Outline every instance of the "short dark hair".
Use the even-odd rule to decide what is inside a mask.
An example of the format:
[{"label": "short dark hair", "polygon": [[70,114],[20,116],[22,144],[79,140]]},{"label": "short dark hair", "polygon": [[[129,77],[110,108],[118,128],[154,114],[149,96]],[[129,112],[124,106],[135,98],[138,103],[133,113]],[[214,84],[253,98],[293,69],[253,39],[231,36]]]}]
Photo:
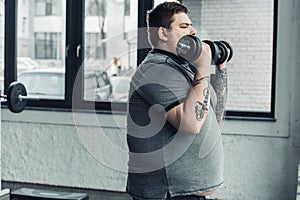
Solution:
[{"label": "short dark hair", "polygon": [[174,21],[173,16],[174,14],[182,12],[188,14],[190,13],[186,6],[184,6],[184,5],[174,1],[175,2],[165,2],[158,5],[154,8],[151,10],[147,12],[147,24],[148,38],[150,43],[154,46],[156,46],[158,42],[158,34],[157,32],[159,27],[170,28],[171,23],[175,22]]}]

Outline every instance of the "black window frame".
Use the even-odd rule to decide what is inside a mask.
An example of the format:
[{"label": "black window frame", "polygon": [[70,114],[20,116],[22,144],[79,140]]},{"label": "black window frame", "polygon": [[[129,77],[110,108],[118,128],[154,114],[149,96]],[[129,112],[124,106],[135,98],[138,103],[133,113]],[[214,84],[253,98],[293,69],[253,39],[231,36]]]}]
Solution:
[{"label": "black window frame", "polygon": [[[94,109],[93,112],[104,113],[111,113],[113,112],[126,113],[127,103],[119,102],[104,102],[84,101],[83,73],[83,69],[81,66],[84,60],[84,32],[85,0],[66,0],[66,47],[67,50],[66,55],[65,100],[57,100],[43,99],[36,101],[28,101],[26,109],[59,110],[69,111],[75,108],[86,112],[92,108]],[[4,74],[4,94],[5,94],[10,83],[17,80],[16,60],[17,42],[17,6],[18,0],[10,0],[5,3],[5,19],[4,59],[5,66],[11,66],[9,67],[5,67]],[[278,0],[274,0],[273,33],[273,49],[272,70],[271,99],[270,112],[233,111],[226,111],[226,119],[232,119],[271,120],[275,121],[275,113],[276,69],[277,35],[278,13]],[[138,1],[138,29],[146,27],[146,11],[152,9],[154,4],[154,0],[149,0],[145,1]],[[138,31],[138,38],[137,64],[141,63],[147,53],[150,49],[150,47],[145,40],[147,36],[145,31]],[[80,74],[82,78],[76,83],[76,94],[73,94],[73,88],[77,74]],[[81,51],[78,57],[74,53],[79,46]]]},{"label": "black window frame", "polygon": [[278,18],[278,0],[273,0],[274,4],[273,11],[273,42],[272,63],[272,71],[271,92],[270,112],[249,111],[233,111],[235,110],[226,111],[226,119],[234,119],[232,120],[239,119],[267,121],[276,121],[275,113],[276,87],[276,70],[277,62],[276,64],[277,46],[277,38]]}]

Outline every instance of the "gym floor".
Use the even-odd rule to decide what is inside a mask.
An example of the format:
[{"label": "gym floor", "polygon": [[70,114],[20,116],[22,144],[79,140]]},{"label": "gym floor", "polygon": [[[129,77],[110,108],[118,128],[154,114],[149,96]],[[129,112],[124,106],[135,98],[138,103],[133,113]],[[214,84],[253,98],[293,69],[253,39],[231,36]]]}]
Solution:
[{"label": "gym floor", "polygon": [[80,193],[84,193],[88,194],[89,198],[89,200],[131,200],[130,196],[126,193],[122,192],[118,192],[106,191],[90,189],[74,188],[64,187],[60,187],[45,185],[34,184],[26,183],[18,183],[14,182],[2,181],[2,189],[6,189],[7,188],[11,190],[11,192],[21,188],[28,188],[46,190],[54,191],[73,192]]}]

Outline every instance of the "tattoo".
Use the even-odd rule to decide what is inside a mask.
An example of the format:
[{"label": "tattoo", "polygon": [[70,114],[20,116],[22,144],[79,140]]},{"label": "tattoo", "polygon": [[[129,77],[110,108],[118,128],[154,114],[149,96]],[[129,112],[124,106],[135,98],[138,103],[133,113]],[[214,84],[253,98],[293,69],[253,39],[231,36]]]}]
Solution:
[{"label": "tattoo", "polygon": [[199,101],[196,101],[195,110],[196,118],[199,122],[200,121],[203,119],[204,115],[204,114],[208,112],[208,107],[209,93],[209,89],[207,88],[206,87],[203,91],[204,99],[203,103]]},{"label": "tattoo", "polygon": [[224,114],[226,101],[227,99],[227,70],[225,67],[224,69],[218,70],[211,82],[212,85],[215,90],[217,97],[216,113],[217,121],[220,123],[222,120]]},{"label": "tattoo", "polygon": [[223,79],[223,83],[226,87],[227,85],[227,68],[224,68],[219,71],[219,76],[220,74],[222,81]]},{"label": "tattoo", "polygon": [[208,83],[209,81],[210,76],[203,76],[205,77],[201,77],[200,79],[194,79],[194,80],[192,84],[193,87],[201,83],[202,80],[207,79],[208,79]]}]

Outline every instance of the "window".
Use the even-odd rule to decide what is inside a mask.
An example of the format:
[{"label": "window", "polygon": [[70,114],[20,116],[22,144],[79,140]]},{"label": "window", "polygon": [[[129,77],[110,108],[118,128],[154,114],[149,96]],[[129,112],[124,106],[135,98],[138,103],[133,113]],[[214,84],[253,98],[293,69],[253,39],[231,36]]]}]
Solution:
[{"label": "window", "polygon": [[24,84],[25,88],[26,86],[27,93],[29,96],[34,97],[52,99],[64,99],[64,73],[63,68],[58,68],[54,70],[49,70],[47,68],[38,70],[30,71],[26,71],[22,73],[18,76],[18,81]]},{"label": "window", "polygon": [[[215,1],[200,1],[182,0],[181,2],[187,6],[191,12],[191,18],[193,25],[198,31],[197,35],[202,40],[206,39],[213,40],[226,40],[233,46],[234,52],[234,57],[228,64],[228,84],[229,88],[228,92],[227,115],[264,116],[274,116],[274,108],[275,59],[276,46],[272,38],[276,38],[276,21],[277,11],[276,1],[272,0],[267,0],[259,3],[255,3],[250,0],[236,0],[230,3],[221,1],[216,3]],[[156,0],[155,5],[163,1]]]},{"label": "window", "polygon": [[[37,0],[32,3],[24,4],[19,12],[18,19],[6,18],[6,24],[13,24],[14,20],[18,20],[18,25],[22,24],[24,29],[18,29],[17,36],[18,40],[10,43],[10,47],[16,46],[17,54],[14,62],[14,52],[9,49],[8,64],[13,65],[15,61],[20,74],[21,59],[26,63],[33,61],[39,64],[29,64],[38,68],[64,68],[65,77],[63,81],[65,94],[62,102],[43,101],[33,102],[29,105],[39,106],[71,108],[73,85],[77,78],[82,79],[82,87],[75,91],[80,104],[93,103],[98,110],[110,110],[112,104],[119,105],[121,110],[125,110],[126,106],[123,102],[127,100],[128,83],[137,66],[150,48],[142,43],[148,37],[138,30],[138,27],[145,27],[146,11],[162,0],[148,1],[120,0],[90,0],[80,1],[68,0],[64,1],[54,0]],[[227,115],[236,116],[243,116],[274,117],[275,69],[275,58],[276,46],[273,38],[276,38],[277,10],[277,0],[268,0],[255,4],[249,0],[236,0],[230,4],[219,2],[217,7],[214,1],[181,0],[191,11],[191,18],[200,38],[201,39],[226,40],[234,47],[234,57],[228,65],[229,81],[229,93]],[[13,76],[8,76],[7,81],[15,80]],[[30,13],[30,7],[35,8],[34,13]],[[12,34],[17,31],[9,27]],[[11,1],[7,6],[14,6]],[[82,67],[83,74],[79,73]],[[10,42],[14,39],[6,39]],[[27,70],[31,67],[23,67]]]},{"label": "window", "polygon": [[198,34],[201,39],[222,40],[226,40],[234,47],[234,57],[232,61],[228,63],[229,88],[227,111],[239,111],[262,112],[268,113],[272,111],[272,82],[273,58],[274,18],[274,13],[275,9],[273,0],[268,0],[258,3],[254,3],[250,0],[236,0],[229,4],[224,2],[219,2],[217,7],[213,1],[188,1],[182,0],[191,10],[192,15],[191,17],[198,31]]},{"label": "window", "polygon": [[51,16],[49,15],[60,16],[61,14],[61,5],[62,1],[60,0],[36,0],[35,3],[35,15],[40,16]]},{"label": "window", "polygon": [[86,5],[86,9],[85,12],[87,16],[99,16],[99,15],[103,17],[106,16],[107,0],[87,0],[88,1],[85,1]]},{"label": "window", "polygon": [[35,33],[35,58],[38,59],[60,59],[60,54],[59,49],[61,46],[60,41],[61,43],[61,34],[59,33]]},{"label": "window", "polygon": [[[87,70],[94,69],[103,71],[100,79],[109,81],[110,90],[97,90],[96,97],[95,96],[96,101],[117,101],[115,102],[124,101],[124,94],[128,92],[129,82],[126,81],[128,78],[137,67],[137,56],[136,52],[137,46],[137,13],[130,11],[132,5],[137,9],[137,1],[132,1],[122,0],[103,1],[97,0],[87,0],[85,6],[87,15],[85,17],[85,45],[84,68],[85,74]],[[100,98],[100,93],[104,93],[104,91],[111,93],[107,95],[101,95],[105,98]],[[118,87],[119,84],[125,84],[125,87]],[[88,84],[86,80],[84,84]],[[120,88],[124,88],[122,92]],[[122,93],[122,99],[120,95],[118,95]],[[119,88],[117,91],[114,89]],[[127,97],[125,94],[125,100]]]},{"label": "window", "polygon": [[[100,50],[102,49],[96,44],[99,44],[100,38],[100,34],[98,33],[85,33],[85,59],[96,58],[96,59],[100,59],[101,54]],[[105,52],[105,48],[103,48],[104,53]],[[106,56],[105,54],[104,57]]]},{"label": "window", "polygon": [[125,0],[124,7],[124,15],[126,16],[130,16],[130,0]]},{"label": "window", "polygon": [[[17,29],[17,40],[16,44],[17,50],[16,54],[17,80],[21,82],[26,86],[28,95],[29,95],[43,99],[48,99],[63,100],[65,93],[65,73],[64,66],[65,60],[64,49],[65,19],[59,16],[53,17],[53,14],[61,13],[58,6],[60,1],[51,0],[38,0],[29,4],[18,5],[18,25],[23,27],[21,29]],[[34,6],[41,9],[35,9],[35,14],[31,13],[33,5]],[[43,11],[43,17],[40,17],[41,11]]]},{"label": "window", "polygon": [[23,17],[22,20],[22,33],[25,34],[26,32],[26,22],[27,18],[25,17]]}]

